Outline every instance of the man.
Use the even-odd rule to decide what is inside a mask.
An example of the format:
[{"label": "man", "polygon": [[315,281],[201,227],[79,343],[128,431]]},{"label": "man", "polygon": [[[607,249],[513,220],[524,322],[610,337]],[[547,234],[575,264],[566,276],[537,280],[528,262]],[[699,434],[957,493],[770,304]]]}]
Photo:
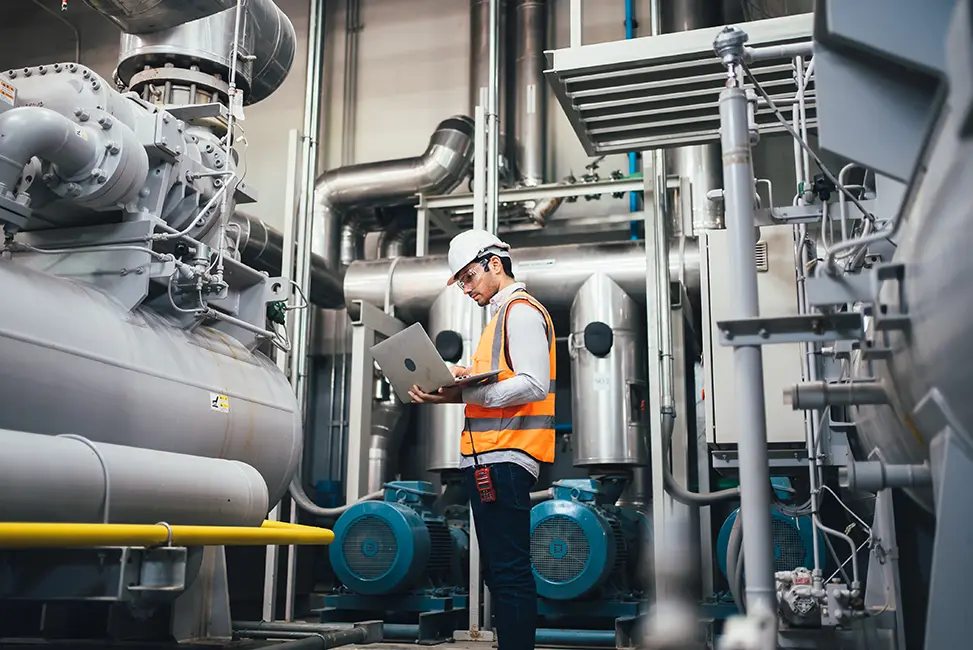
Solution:
[{"label": "man", "polygon": [[428,395],[415,385],[409,395],[418,403],[466,403],[466,422],[461,441],[462,462],[484,568],[485,581],[493,596],[499,650],[528,650],[534,648],[537,598],[530,557],[530,490],[538,476],[540,464],[553,462],[555,449],[554,414],[554,384],[556,369],[554,326],[547,311],[513,276],[509,245],[484,230],[470,230],[457,235],[450,243],[448,259],[451,275],[446,285],[455,284],[481,307],[489,306],[492,318],[482,334],[469,368],[457,367],[452,370],[458,376],[500,370],[496,383],[464,389],[452,387]]}]

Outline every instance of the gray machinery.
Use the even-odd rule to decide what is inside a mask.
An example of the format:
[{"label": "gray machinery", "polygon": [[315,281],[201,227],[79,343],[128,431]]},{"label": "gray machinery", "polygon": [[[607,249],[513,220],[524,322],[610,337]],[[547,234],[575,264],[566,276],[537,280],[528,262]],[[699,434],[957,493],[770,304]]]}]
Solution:
[{"label": "gray machinery", "polygon": [[[252,0],[239,13],[234,2],[92,2],[87,3],[109,16],[124,31],[117,75],[118,86],[77,63],[56,63],[3,72],[4,101],[0,101],[0,220],[5,234],[0,262],[0,366],[0,424],[3,428],[4,495],[0,519],[14,521],[259,525],[288,489],[302,450],[301,414],[288,379],[266,354],[290,344],[269,313],[290,312],[293,292],[288,281],[269,274],[257,271],[247,257],[249,238],[262,231],[266,243],[280,238],[260,223],[234,214],[235,206],[255,199],[238,174],[244,152],[233,149],[235,118],[242,106],[265,98],[283,82],[293,59],[296,38],[290,22],[270,0]],[[193,587],[196,570],[174,554],[156,569],[170,572],[163,581],[144,572],[120,592],[92,585],[85,590],[64,576],[57,551],[12,561],[18,572],[0,571],[3,598],[90,600],[125,603],[154,593],[153,605],[175,603],[167,637],[186,640],[201,633],[230,636],[222,555],[206,555],[200,574],[208,586],[200,593]],[[96,549],[65,560],[76,568],[99,562]],[[144,548],[108,558],[124,569]],[[205,626],[195,619],[204,608],[214,613]],[[45,589],[25,587],[46,575]],[[140,616],[153,610],[121,607]],[[58,625],[52,609],[44,624]],[[115,632],[125,616],[112,617]]]}]

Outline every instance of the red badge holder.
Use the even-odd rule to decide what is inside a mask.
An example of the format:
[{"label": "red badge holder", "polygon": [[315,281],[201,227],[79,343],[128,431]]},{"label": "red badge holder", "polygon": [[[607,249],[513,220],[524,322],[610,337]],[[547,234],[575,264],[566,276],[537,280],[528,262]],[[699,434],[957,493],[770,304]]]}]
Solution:
[{"label": "red badge holder", "polygon": [[466,424],[466,428],[469,433],[471,441],[471,449],[473,453],[474,463],[474,480],[481,503],[491,503],[496,501],[497,495],[492,479],[492,474],[490,466],[480,466],[473,441],[472,431],[467,417]]}]

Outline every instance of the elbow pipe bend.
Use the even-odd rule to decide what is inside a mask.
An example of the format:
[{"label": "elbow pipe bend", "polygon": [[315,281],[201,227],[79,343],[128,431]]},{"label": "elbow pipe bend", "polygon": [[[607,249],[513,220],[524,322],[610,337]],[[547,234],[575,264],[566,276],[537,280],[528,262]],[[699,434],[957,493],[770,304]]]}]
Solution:
[{"label": "elbow pipe bend", "polygon": [[468,174],[472,165],[474,124],[469,117],[460,115],[444,119],[436,128],[424,153],[416,157],[346,166],[323,173],[316,182],[313,199],[313,218],[317,232],[315,236],[317,252],[323,255],[332,269],[340,267],[341,238],[346,226],[359,232],[358,215],[349,211],[350,207],[389,206],[412,201],[417,194],[432,195],[448,193],[457,187]]},{"label": "elbow pipe bend", "polygon": [[98,155],[97,142],[86,135],[84,130],[66,117],[50,109],[41,107],[19,107],[0,114],[0,184],[8,191],[13,192],[26,164],[35,156],[53,164],[61,178],[69,179],[86,171],[96,163]]}]

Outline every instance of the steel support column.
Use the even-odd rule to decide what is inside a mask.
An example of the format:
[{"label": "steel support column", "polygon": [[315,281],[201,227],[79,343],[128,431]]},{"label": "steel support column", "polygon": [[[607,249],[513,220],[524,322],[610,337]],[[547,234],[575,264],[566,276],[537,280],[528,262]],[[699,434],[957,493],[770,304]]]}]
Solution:
[{"label": "steel support column", "polygon": [[355,502],[367,493],[368,465],[368,455],[370,443],[372,411],[374,395],[374,359],[370,349],[377,343],[376,336],[386,338],[404,329],[405,325],[376,307],[362,301],[353,301],[350,307],[352,312],[357,312],[358,316],[352,322],[352,366],[350,384],[350,403],[345,503]]}]

